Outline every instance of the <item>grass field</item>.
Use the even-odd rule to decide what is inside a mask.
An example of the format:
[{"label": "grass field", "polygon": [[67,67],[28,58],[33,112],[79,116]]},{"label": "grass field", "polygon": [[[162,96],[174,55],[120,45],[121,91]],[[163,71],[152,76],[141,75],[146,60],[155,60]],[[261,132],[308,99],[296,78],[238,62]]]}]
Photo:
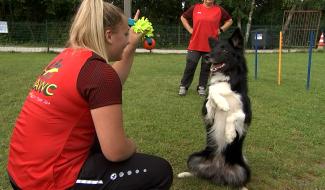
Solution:
[{"label": "grass field", "polygon": [[[302,190],[306,189],[315,190],[325,189],[325,56],[325,52],[313,53],[313,59],[310,91],[306,90],[307,63],[308,57],[307,53],[292,53],[283,55],[283,78],[281,86],[277,86],[277,54],[259,54],[258,80],[254,80],[254,54],[247,54],[247,60],[249,71],[249,92],[252,104],[253,120],[245,142],[244,150],[252,170],[252,181],[248,184],[249,189],[266,190]],[[126,131],[136,142],[141,152],[158,155],[163,157],[170,161],[174,170],[174,174],[186,170],[186,161],[189,154],[203,148],[205,141],[204,130],[200,116],[200,112],[203,99],[198,96],[195,90],[197,83],[197,72],[192,86],[186,97],[177,96],[179,82],[184,66],[185,55],[164,55],[138,54],[135,59],[133,69],[127,82],[124,87],[123,100],[123,106]],[[56,55],[54,54],[28,53],[0,53],[0,105],[1,109],[0,122],[0,190],[10,189],[7,179],[6,167],[8,148],[8,143],[14,122],[28,91],[35,79],[45,65]],[[174,177],[173,190],[205,190],[230,189],[225,187],[218,187],[206,181],[194,178],[189,178],[180,180]]]}]

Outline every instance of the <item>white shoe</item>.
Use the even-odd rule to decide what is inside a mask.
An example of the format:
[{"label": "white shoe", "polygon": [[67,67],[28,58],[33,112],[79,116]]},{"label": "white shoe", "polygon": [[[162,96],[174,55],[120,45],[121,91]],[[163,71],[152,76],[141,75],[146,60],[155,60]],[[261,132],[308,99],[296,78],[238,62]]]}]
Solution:
[{"label": "white shoe", "polygon": [[199,86],[197,90],[199,95],[201,96],[205,96],[206,94],[205,88],[203,86]]},{"label": "white shoe", "polygon": [[183,96],[185,96],[187,91],[185,86],[180,86],[178,95]]}]

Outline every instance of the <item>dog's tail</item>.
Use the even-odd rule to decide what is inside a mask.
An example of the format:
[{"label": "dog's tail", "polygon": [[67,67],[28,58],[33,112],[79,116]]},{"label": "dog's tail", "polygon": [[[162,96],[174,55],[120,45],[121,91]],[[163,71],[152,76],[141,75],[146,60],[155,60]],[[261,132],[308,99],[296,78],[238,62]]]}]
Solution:
[{"label": "dog's tail", "polygon": [[248,166],[245,162],[243,157],[243,162],[233,163],[228,163],[225,159],[224,155],[221,154],[212,156],[202,155],[197,154],[193,154],[189,157],[188,164],[189,168],[196,176],[211,180],[215,183],[221,185],[227,185],[235,187],[243,187],[249,182],[250,178],[250,170]]}]

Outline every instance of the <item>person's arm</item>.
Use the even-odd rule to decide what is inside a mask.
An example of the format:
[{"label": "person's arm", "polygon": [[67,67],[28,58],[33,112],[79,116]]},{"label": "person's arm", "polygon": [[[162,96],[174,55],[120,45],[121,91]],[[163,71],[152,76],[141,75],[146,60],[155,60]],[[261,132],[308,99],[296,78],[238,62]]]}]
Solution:
[{"label": "person's arm", "polygon": [[225,21],[223,25],[219,28],[219,34],[222,32],[224,32],[228,30],[233,23],[233,21],[234,20],[230,19],[226,21]]},{"label": "person's arm", "polygon": [[94,54],[83,66],[80,71],[77,82],[77,88],[80,95],[88,104],[96,132],[102,152],[107,159],[114,162],[125,160],[131,156],[136,151],[135,145],[131,140],[127,138],[123,128],[122,97],[122,86],[118,75],[111,65],[107,64],[105,60],[101,59],[98,55]]},{"label": "person's arm", "polygon": [[232,17],[230,15],[224,8],[220,7],[221,8],[222,20],[224,21],[223,25],[219,27],[219,34],[228,30],[233,23]]},{"label": "person's arm", "polygon": [[130,37],[129,43],[123,51],[122,58],[120,61],[116,61],[112,66],[119,76],[120,79],[122,84],[123,85],[125,81],[126,81],[131,69],[134,58],[135,51],[137,47],[137,45],[141,37],[141,34],[139,34],[135,33],[131,28],[129,33]]},{"label": "person's arm", "polygon": [[195,6],[194,5],[192,6],[188,9],[181,15],[180,19],[185,29],[191,34],[193,33],[193,27],[189,24],[189,20],[191,20],[193,15],[193,11]]},{"label": "person's arm", "polygon": [[[129,35],[129,42],[128,44],[123,51],[122,58],[120,61],[116,61],[112,66],[119,76],[120,79],[122,84],[123,85],[125,81],[126,81],[131,69],[134,58],[134,54],[137,47],[137,45],[142,36],[142,34],[138,34],[134,32],[132,28],[130,28]],[[140,12],[139,9],[134,17],[134,20],[137,20],[139,16]]]},{"label": "person's arm", "polygon": [[136,146],[134,142],[128,138],[127,138],[123,128],[123,122],[122,109],[121,104],[116,104],[93,109],[91,111],[92,118],[95,126],[97,136],[103,153],[106,158],[107,159],[113,162],[123,161],[133,155],[136,151]]},{"label": "person's arm", "polygon": [[182,15],[180,19],[185,29],[191,34],[192,34],[193,30],[192,26],[191,26],[186,18]]}]

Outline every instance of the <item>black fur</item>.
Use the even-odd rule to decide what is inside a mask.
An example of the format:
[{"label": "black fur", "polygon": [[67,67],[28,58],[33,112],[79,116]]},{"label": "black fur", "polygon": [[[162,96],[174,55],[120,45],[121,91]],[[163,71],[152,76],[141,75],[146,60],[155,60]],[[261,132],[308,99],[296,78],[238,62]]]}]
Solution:
[{"label": "black fur", "polygon": [[[211,49],[211,51],[205,59],[213,65],[216,64],[225,63],[224,67],[217,71],[229,77],[229,83],[232,91],[240,96],[240,100],[242,104],[242,111],[245,115],[244,125],[245,127],[243,134],[241,136],[236,129],[236,138],[230,143],[225,145],[222,151],[218,151],[218,146],[219,146],[215,137],[211,137],[212,126],[219,117],[214,117],[213,123],[205,121],[207,136],[207,145],[205,149],[199,152],[194,153],[189,156],[187,164],[192,173],[196,176],[211,180],[213,182],[220,185],[228,185],[234,187],[243,187],[250,181],[250,170],[242,153],[244,139],[245,139],[247,129],[251,121],[252,116],[250,104],[250,100],[248,96],[247,73],[247,68],[244,55],[243,42],[243,38],[239,29],[236,29],[230,38],[226,40],[217,40],[213,38],[209,38],[209,42]],[[205,118],[207,114],[207,104],[208,99],[206,99],[203,105],[202,112],[203,118]]]}]

